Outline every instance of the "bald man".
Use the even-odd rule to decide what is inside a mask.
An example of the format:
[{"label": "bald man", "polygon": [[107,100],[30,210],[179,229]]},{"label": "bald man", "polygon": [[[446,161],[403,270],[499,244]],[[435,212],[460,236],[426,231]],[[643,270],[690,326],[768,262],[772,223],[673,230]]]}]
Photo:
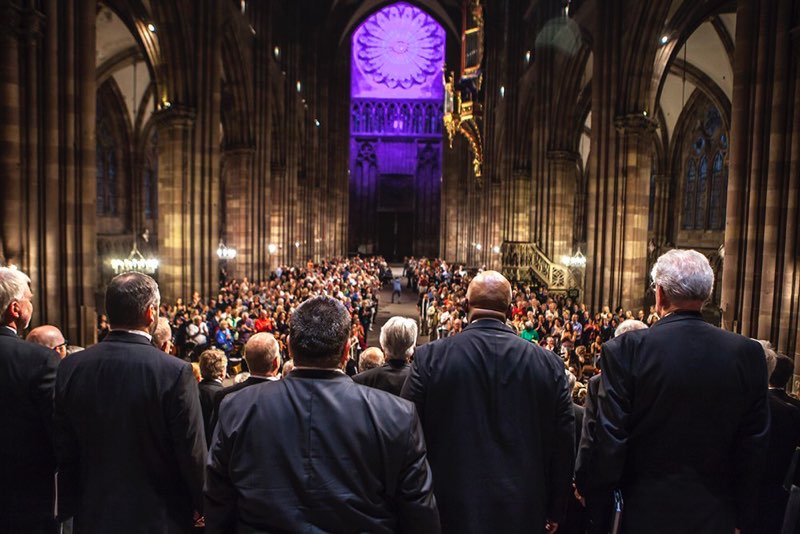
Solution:
[{"label": "bald man", "polygon": [[57,327],[50,325],[42,325],[31,330],[25,340],[30,342],[46,347],[55,351],[61,360],[67,356],[67,343],[61,331]]},{"label": "bald man", "polygon": [[280,352],[278,342],[271,333],[260,332],[250,337],[245,346],[244,358],[249,368],[250,376],[245,380],[237,384],[224,388],[216,393],[214,397],[214,407],[211,418],[211,429],[209,433],[213,435],[213,430],[216,425],[220,404],[225,397],[242,389],[269,381],[278,380],[278,373],[281,368]]},{"label": "bald man", "polygon": [[571,486],[574,460],[574,414],[563,363],[556,355],[520,338],[506,323],[512,297],[510,283],[497,271],[485,271],[474,278],[467,290],[468,324],[459,335],[432,342],[417,348],[410,375],[400,394],[415,403],[423,425],[443,532],[532,532],[539,525],[551,532],[555,530],[564,513]]}]

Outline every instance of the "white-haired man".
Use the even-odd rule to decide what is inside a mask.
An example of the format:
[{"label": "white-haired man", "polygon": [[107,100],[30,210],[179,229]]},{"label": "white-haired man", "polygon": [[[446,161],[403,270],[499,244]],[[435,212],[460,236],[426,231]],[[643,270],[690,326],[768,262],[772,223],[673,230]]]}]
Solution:
[{"label": "white-haired man", "polygon": [[692,532],[732,532],[750,527],[754,523],[755,500],[769,425],[766,379],[767,371],[762,348],[758,343],[707,324],[699,312],[713,289],[714,275],[706,257],[693,250],[671,250],[658,259],[651,272],[656,298],[656,307],[662,319],[647,330],[629,332],[604,344],[594,451],[587,478],[590,489],[598,492],[619,488],[624,502],[621,531],[657,533]]},{"label": "white-haired man", "polygon": [[30,322],[33,306],[29,278],[19,270],[0,267],[0,392],[0,426],[4,435],[0,442],[0,532],[55,532],[57,527],[53,515],[54,497],[55,455],[52,442],[52,404],[53,390],[59,358],[55,351],[40,345],[26,342],[18,337]]},{"label": "white-haired man", "polygon": [[410,360],[415,348],[418,330],[416,321],[412,319],[403,317],[391,317],[380,331],[380,343],[384,353],[386,362],[380,366],[355,375],[352,379],[357,383],[386,391],[399,396],[404,383],[410,372]]}]

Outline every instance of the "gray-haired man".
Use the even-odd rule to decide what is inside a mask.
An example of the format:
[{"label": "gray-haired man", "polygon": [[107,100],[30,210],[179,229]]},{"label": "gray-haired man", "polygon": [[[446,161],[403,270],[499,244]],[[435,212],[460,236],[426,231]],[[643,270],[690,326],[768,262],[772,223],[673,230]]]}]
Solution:
[{"label": "gray-haired man", "polygon": [[352,379],[357,383],[382,390],[399,396],[406,379],[410,372],[410,360],[415,348],[417,336],[417,323],[413,319],[402,317],[393,317],[381,328],[380,340],[385,356],[385,363],[380,366],[355,375]]},{"label": "gray-haired man", "polygon": [[0,446],[0,532],[25,532],[44,533],[55,532],[56,526],[53,513],[54,497],[55,457],[52,442],[52,407],[53,389],[59,358],[55,351],[40,345],[23,341],[19,336],[29,324],[33,308],[29,277],[17,269],[0,268],[0,393],[0,424],[3,434]]},{"label": "gray-haired man", "polygon": [[600,381],[595,447],[587,478],[589,491],[608,491],[619,487],[623,497],[622,531],[657,533],[692,532],[732,532],[752,525],[755,499],[768,430],[767,371],[762,348],[758,343],[707,324],[699,311],[712,292],[714,275],[706,257],[693,250],[671,250],[658,259],[652,271],[657,311],[662,318],[649,329],[630,332],[603,344],[603,370]]}]

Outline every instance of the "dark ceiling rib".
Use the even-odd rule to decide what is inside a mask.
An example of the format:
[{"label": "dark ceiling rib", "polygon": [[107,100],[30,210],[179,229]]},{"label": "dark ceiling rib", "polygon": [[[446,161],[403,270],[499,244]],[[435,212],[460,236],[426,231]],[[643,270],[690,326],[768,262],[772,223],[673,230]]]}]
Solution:
[{"label": "dark ceiling rib", "polygon": [[718,14],[714,16],[710,20],[710,21],[724,47],[728,57],[731,67],[733,67],[735,46],[733,39]]},{"label": "dark ceiling rib", "polygon": [[123,68],[136,62],[143,61],[144,58],[137,45],[133,45],[116,53],[103,62],[97,69],[96,73],[97,85],[99,86],[118,70]]}]

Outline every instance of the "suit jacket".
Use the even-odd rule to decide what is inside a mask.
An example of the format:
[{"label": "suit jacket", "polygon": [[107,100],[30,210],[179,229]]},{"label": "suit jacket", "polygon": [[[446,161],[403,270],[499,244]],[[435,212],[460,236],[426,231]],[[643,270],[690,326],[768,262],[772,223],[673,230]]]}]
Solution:
[{"label": "suit jacket", "polygon": [[55,458],[52,437],[52,403],[54,382],[59,359],[55,351],[21,340],[7,328],[0,326],[0,426],[3,436],[0,442],[0,532],[33,532],[53,525]]},{"label": "suit jacket", "polygon": [[202,510],[202,490],[206,449],[197,384],[189,364],[166,354],[152,346],[144,336],[122,331],[112,331],[102,342],[63,360],[57,374],[55,400],[55,427],[59,466],[59,509],[61,517],[75,516],[75,532],[121,533],[160,532],[192,532],[193,510]]},{"label": "suit jacket", "polygon": [[769,403],[771,420],[769,434],[769,442],[766,467],[762,476],[758,496],[759,506],[757,514],[758,520],[751,531],[753,534],[762,533],[767,534],[781,531],[789,494],[782,486],[795,450],[800,444],[800,408],[784,401],[785,390],[769,389]]},{"label": "suit jacket", "polygon": [[762,469],[769,421],[764,351],[757,342],[706,324],[699,313],[679,312],[668,315],[647,330],[630,332],[603,345],[603,370],[600,381],[594,453],[589,466],[588,483],[597,488],[621,487],[625,504],[622,527],[625,532],[731,532],[735,526],[745,528],[751,524],[756,504],[754,499]]},{"label": "suit jacket", "polygon": [[571,487],[574,458],[574,414],[563,363],[556,355],[518,337],[513,330],[498,320],[484,319],[469,324],[462,333],[421,346],[417,350],[410,375],[401,394],[416,404],[424,429],[444,532],[529,532],[543,527],[547,517],[558,521],[563,514]]},{"label": "suit jacket", "polygon": [[[213,401],[213,408],[210,426],[210,436],[213,436],[213,431],[218,420],[219,411],[222,400],[227,396],[238,391],[245,388],[270,381],[269,379],[252,376],[239,383],[220,389],[214,394]],[[211,439],[209,437],[208,444],[210,448],[211,443]]]},{"label": "suit jacket", "polygon": [[389,360],[383,365],[355,375],[352,379],[357,383],[382,390],[393,394],[399,396],[402,388],[410,372],[411,366],[401,360]]},{"label": "suit jacket", "polygon": [[209,446],[212,438],[214,428],[212,420],[214,409],[214,399],[215,395],[223,390],[223,385],[219,381],[203,379],[198,385],[199,395],[206,441]]},{"label": "suit jacket", "polygon": [[789,404],[799,409],[800,409],[800,399],[789,395],[784,389],[770,389],[769,391],[771,396],[776,398],[784,403]]},{"label": "suit jacket", "polygon": [[243,389],[223,399],[208,464],[205,495],[206,532],[212,532],[317,532],[439,532],[439,521],[421,427],[413,404],[376,389],[358,386],[347,375],[331,370],[306,370],[296,368],[282,380]]}]

